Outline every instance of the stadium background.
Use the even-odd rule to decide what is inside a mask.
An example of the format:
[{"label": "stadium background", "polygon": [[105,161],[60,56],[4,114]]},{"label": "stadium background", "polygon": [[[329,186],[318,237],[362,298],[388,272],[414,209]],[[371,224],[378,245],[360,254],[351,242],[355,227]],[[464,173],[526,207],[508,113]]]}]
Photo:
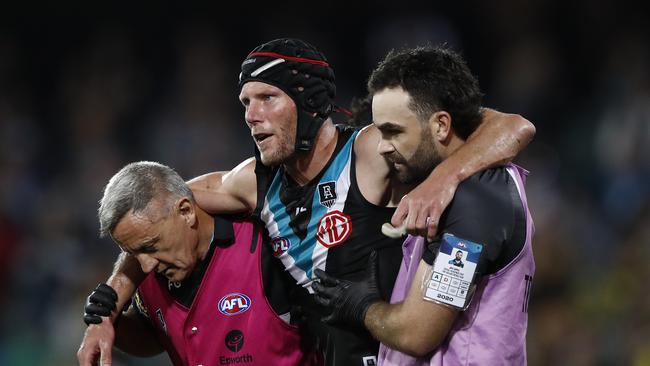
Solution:
[{"label": "stadium background", "polygon": [[[529,314],[528,348],[530,365],[650,365],[650,186],[650,31],[645,10],[622,5],[622,1],[573,0],[555,3],[538,0],[523,2],[502,0],[466,3],[403,1],[398,9],[372,1],[248,3],[235,4],[232,12],[217,2],[206,6],[152,3],[102,3],[4,4],[0,13],[0,276],[6,283],[0,294],[0,365],[75,365],[75,354],[85,328],[80,317],[85,295],[108,274],[118,249],[111,242],[97,239],[96,207],[104,184],[125,163],[137,160],[156,160],[176,168],[185,179],[210,171],[227,169],[251,154],[252,146],[237,98],[236,83],[240,61],[258,43],[288,35],[305,39],[322,49],[337,72],[338,103],[346,107],[354,96],[364,96],[364,82],[374,66],[391,47],[445,42],[463,53],[486,93],[485,106],[522,114],[537,125],[537,138],[516,161],[533,171],[527,188],[537,229],[534,245],[537,265]],[[158,365],[162,359],[144,361],[116,355],[115,365]]]}]

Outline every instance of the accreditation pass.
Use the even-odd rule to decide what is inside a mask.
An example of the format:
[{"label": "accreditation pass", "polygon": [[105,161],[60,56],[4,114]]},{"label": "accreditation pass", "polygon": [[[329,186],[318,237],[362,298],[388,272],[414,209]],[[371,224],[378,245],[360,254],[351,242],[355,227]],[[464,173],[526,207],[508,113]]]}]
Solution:
[{"label": "accreditation pass", "polygon": [[448,305],[463,311],[468,307],[474,288],[472,284],[483,247],[483,246],[477,243],[457,237],[449,233],[445,233],[442,238],[441,244],[433,266],[433,270],[430,278],[424,290],[424,299]]}]

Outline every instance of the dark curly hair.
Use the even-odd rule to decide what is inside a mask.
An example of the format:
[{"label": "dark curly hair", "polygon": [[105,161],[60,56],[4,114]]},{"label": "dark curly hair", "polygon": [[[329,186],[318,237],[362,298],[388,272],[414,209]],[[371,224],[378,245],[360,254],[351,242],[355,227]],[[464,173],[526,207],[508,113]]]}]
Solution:
[{"label": "dark curly hair", "polygon": [[368,91],[372,95],[386,88],[400,87],[411,95],[412,101],[410,108],[414,111],[422,122],[427,121],[434,112],[442,110],[447,111],[452,117],[452,126],[456,134],[463,139],[467,139],[481,122],[481,104],[482,94],[477,80],[472,74],[461,56],[448,48],[426,46],[398,51],[392,50],[372,73],[368,82]]},{"label": "dark curly hair", "polygon": [[350,106],[351,117],[348,119],[347,124],[354,127],[363,127],[368,125],[372,123],[372,96],[368,95],[362,98],[356,97],[352,99]]}]

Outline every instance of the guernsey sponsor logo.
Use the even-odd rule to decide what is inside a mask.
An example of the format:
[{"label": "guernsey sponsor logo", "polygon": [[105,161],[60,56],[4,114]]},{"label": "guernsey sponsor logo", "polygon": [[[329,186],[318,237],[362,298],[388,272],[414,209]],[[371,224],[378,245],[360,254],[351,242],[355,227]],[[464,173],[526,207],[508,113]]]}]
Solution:
[{"label": "guernsey sponsor logo", "polygon": [[222,356],[219,357],[219,361],[220,365],[227,365],[240,364],[253,363],[253,356],[247,353],[243,355],[234,357]]},{"label": "guernsey sponsor logo", "polygon": [[[244,345],[244,333],[238,329],[234,329],[226,334],[224,341],[225,344],[228,349],[233,352],[236,353],[243,349]],[[240,355],[234,357],[230,356],[220,356],[219,361],[220,365],[229,365],[238,364],[253,363],[253,356],[247,352],[246,354]]]},{"label": "guernsey sponsor logo", "polygon": [[352,231],[352,222],[351,217],[335,209],[334,211],[330,212],[322,217],[319,222],[317,234],[317,239],[320,244],[328,248],[342,244],[349,236]]},{"label": "guernsey sponsor logo", "polygon": [[218,308],[219,312],[227,316],[232,316],[237,315],[243,313],[249,309],[252,304],[250,298],[246,295],[242,293],[232,293],[222,297],[218,304]]},{"label": "guernsey sponsor logo", "polygon": [[224,341],[227,348],[233,352],[238,352],[243,348],[244,342],[244,336],[243,332],[237,329],[234,329],[227,333]]}]

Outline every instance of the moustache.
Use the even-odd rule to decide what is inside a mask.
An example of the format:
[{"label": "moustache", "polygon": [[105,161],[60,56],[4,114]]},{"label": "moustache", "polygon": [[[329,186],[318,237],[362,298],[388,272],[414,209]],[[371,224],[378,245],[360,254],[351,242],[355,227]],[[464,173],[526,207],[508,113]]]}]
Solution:
[{"label": "moustache", "polygon": [[388,155],[386,155],[384,156],[386,160],[390,163],[393,163],[406,164],[407,161],[403,157],[398,154],[393,154],[395,153]]}]

